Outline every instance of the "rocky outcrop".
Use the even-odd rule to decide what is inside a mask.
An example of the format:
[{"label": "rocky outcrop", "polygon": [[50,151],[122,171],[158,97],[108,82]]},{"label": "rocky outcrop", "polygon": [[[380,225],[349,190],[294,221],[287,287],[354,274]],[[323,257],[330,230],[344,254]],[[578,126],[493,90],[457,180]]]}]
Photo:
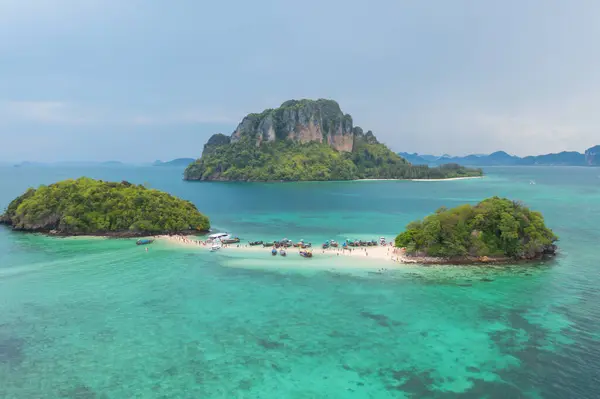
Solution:
[{"label": "rocky outcrop", "polygon": [[352,116],[343,113],[336,101],[323,99],[314,100],[288,100],[275,109],[267,109],[260,113],[252,113],[245,116],[230,137],[220,134],[212,136],[205,145],[202,157],[187,167],[184,172],[184,180],[215,181],[314,181],[372,179],[406,179],[481,176],[481,170],[463,168],[453,165],[431,169],[422,166],[413,167],[404,159],[379,142],[371,131],[364,132],[359,126],[353,126]]},{"label": "rocky outcrop", "polygon": [[592,166],[596,166],[600,165],[600,145],[596,145],[596,146],[589,148],[585,153],[585,160],[587,165]]},{"label": "rocky outcrop", "polygon": [[206,155],[210,154],[213,150],[219,146],[223,145],[228,144],[232,141],[230,137],[220,133],[212,135],[204,146],[203,153],[201,154]]},{"label": "rocky outcrop", "polygon": [[258,147],[264,142],[286,139],[301,143],[312,142],[326,143],[338,151],[352,152],[354,139],[352,116],[342,112],[337,102],[332,100],[320,99],[318,100],[290,100],[283,103],[279,108],[266,110],[259,114],[248,114],[236,128],[231,137],[231,142],[235,143],[245,137],[251,138]]}]

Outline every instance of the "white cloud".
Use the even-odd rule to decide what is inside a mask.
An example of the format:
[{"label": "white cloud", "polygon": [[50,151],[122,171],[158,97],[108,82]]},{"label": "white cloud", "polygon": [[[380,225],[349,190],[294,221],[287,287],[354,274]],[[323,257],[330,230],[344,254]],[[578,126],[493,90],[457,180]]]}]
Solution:
[{"label": "white cloud", "polygon": [[224,111],[207,107],[191,107],[174,110],[167,109],[156,112],[147,111],[139,113],[131,112],[125,113],[119,110],[102,109],[61,101],[0,101],[0,123],[8,124],[15,123],[32,123],[44,125],[82,125],[107,124],[125,126],[149,126],[203,124],[235,124],[239,118],[239,114],[231,114]]},{"label": "white cloud", "polygon": [[0,114],[5,121],[24,122],[31,122],[43,124],[57,124],[76,125],[94,122],[94,118],[86,111],[74,105],[60,101],[5,101],[0,103]]},{"label": "white cloud", "polygon": [[235,124],[241,119],[239,115],[230,113],[220,110],[202,107],[195,108],[187,108],[179,110],[167,110],[153,114],[143,114],[128,118],[128,122],[135,125],[156,125],[199,124],[210,123]]}]

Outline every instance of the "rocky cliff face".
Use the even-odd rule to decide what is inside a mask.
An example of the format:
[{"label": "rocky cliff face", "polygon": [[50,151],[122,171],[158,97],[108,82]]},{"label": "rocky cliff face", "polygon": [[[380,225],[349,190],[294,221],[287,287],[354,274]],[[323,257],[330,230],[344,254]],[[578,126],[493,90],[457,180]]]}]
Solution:
[{"label": "rocky cliff face", "polygon": [[259,114],[249,114],[241,122],[231,136],[231,142],[234,143],[246,137],[254,141],[258,147],[264,142],[286,139],[304,143],[313,141],[321,143],[326,143],[336,150],[348,152],[352,151],[355,135],[351,116],[342,112],[338,104],[332,100],[321,99],[317,100],[290,100],[283,103],[279,108],[266,110]]},{"label": "rocky cliff face", "polygon": [[594,166],[600,165],[600,145],[597,145],[586,150],[585,155],[585,160],[587,165]]}]

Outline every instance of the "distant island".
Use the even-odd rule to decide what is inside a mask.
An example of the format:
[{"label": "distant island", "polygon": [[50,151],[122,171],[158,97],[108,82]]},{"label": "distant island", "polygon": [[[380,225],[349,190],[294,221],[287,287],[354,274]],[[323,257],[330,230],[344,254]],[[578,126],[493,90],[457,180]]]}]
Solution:
[{"label": "distant island", "polygon": [[600,145],[587,149],[584,153],[572,151],[564,151],[560,153],[521,157],[511,155],[503,151],[498,151],[488,155],[484,154],[474,154],[461,157],[453,157],[445,154],[438,157],[431,155],[401,152],[397,153],[414,165],[437,165],[449,163],[453,163],[465,166],[600,166]]},{"label": "distant island", "polygon": [[412,165],[378,141],[371,131],[364,132],[362,128],[353,125],[352,117],[342,112],[337,102],[325,99],[313,100],[288,100],[278,108],[246,115],[231,136],[214,134],[205,145],[201,158],[187,167],[183,179],[207,181],[317,181],[375,179],[439,179],[482,176],[481,169],[470,169],[454,164],[433,167]]},{"label": "distant island", "polygon": [[10,203],[4,214],[0,216],[0,223],[11,226],[15,230],[30,232],[38,232],[64,236],[87,235],[130,237],[163,234],[189,234],[208,231],[210,227],[209,219],[198,211],[195,205],[188,201],[179,199],[167,193],[126,182],[117,183],[87,178],[80,178],[76,180],[69,179],[46,186],[41,186],[36,189],[31,188]]},{"label": "distant island", "polygon": [[437,263],[441,264],[458,263],[475,263],[525,261],[536,260],[555,255],[557,248],[555,243],[558,239],[552,231],[546,227],[542,213],[532,211],[521,203],[503,198],[495,197],[484,200],[475,206],[465,205],[450,209],[443,208],[420,221],[411,222],[395,239],[395,247],[405,248],[407,256],[416,258],[419,263]]},{"label": "distant island", "polygon": [[155,161],[152,165],[154,166],[171,167],[186,167],[192,163],[196,161],[196,159],[192,158],[179,158],[169,161],[163,162],[159,160]]}]

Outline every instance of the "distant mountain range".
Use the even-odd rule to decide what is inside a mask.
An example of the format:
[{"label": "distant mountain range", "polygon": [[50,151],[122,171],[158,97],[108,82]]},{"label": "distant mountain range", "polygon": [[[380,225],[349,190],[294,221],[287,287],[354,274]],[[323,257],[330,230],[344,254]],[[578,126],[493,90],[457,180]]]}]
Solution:
[{"label": "distant mountain range", "polygon": [[537,165],[556,166],[600,166],[600,145],[590,148],[583,153],[571,151],[534,156],[518,157],[507,153],[503,151],[498,151],[488,155],[482,154],[473,154],[462,157],[450,156],[446,154],[439,156],[413,153],[413,154],[402,152],[397,154],[408,160],[411,164],[418,165],[437,165],[451,163],[467,166],[533,166]]},{"label": "distant mountain range", "polygon": [[170,161],[164,162],[158,160],[153,163],[153,166],[161,166],[182,167],[186,167],[192,163],[196,161],[196,159],[192,158],[178,158]]}]

